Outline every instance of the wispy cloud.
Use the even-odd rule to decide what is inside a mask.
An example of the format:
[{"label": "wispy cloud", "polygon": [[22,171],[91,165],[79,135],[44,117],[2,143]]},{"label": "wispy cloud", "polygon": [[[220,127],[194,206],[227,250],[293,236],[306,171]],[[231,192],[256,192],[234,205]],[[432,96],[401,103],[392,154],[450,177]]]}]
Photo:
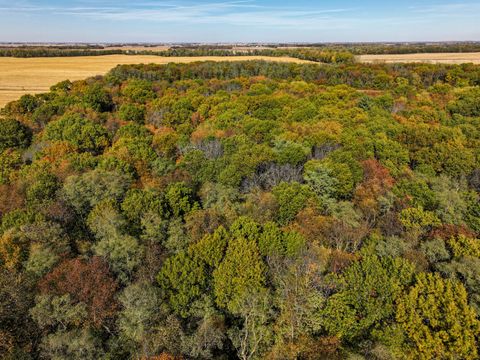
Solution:
[{"label": "wispy cloud", "polygon": [[399,2],[383,2],[377,1],[355,2],[349,0],[218,0],[0,0],[0,36],[6,40],[19,39],[53,39],[57,40],[88,39],[124,41],[128,39],[134,41],[192,41],[241,40],[254,41],[352,41],[395,40],[399,41],[444,40],[471,40],[480,39],[480,29],[478,25],[480,0],[403,0]]},{"label": "wispy cloud", "polygon": [[182,22],[186,24],[225,24],[243,26],[269,26],[294,27],[301,26],[305,28],[321,28],[327,26],[341,26],[341,23],[333,24],[338,17],[354,10],[350,8],[333,8],[317,10],[278,6],[272,7],[263,6],[249,0],[243,1],[234,1],[212,2],[200,4],[187,3],[178,1],[160,2],[153,1],[124,4],[105,1],[97,2],[84,1],[58,6],[39,6],[24,2],[10,6],[0,2],[0,11],[23,13],[48,13],[58,15],[84,17],[101,20],[118,21],[143,21],[169,23],[175,23]]},{"label": "wispy cloud", "polygon": [[471,16],[469,15],[478,16],[480,9],[480,2],[466,2],[460,3],[456,2],[452,3],[435,4],[423,6],[410,6],[409,8],[413,13],[425,15],[430,16],[460,16],[464,15]]}]

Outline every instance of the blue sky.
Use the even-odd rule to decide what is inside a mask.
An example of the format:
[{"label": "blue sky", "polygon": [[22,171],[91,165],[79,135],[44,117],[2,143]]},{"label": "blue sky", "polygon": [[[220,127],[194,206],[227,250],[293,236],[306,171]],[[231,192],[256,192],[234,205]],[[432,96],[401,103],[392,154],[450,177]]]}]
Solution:
[{"label": "blue sky", "polygon": [[480,1],[425,0],[421,1],[399,0],[395,1],[311,0],[284,1],[264,0],[209,0],[199,1],[177,0],[140,0],[136,1],[114,0],[0,0],[0,41],[117,42],[333,42],[360,41],[423,41],[480,40]]}]

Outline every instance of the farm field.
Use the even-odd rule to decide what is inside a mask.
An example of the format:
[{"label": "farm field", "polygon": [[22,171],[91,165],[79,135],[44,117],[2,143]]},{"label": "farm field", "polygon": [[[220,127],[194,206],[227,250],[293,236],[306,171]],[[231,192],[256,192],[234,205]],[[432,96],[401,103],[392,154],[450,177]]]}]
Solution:
[{"label": "farm field", "polygon": [[188,63],[198,61],[231,61],[264,60],[283,62],[308,63],[308,61],[287,57],[243,56],[215,57],[211,56],[195,57],[162,57],[150,55],[106,55],[104,56],[33,58],[0,58],[0,108],[9,102],[17,99],[21,96],[28,93],[34,94],[48,91],[51,86],[61,81],[68,79],[72,81],[83,79],[97,75],[103,75],[118,64],[153,63],[160,64],[173,63]]},{"label": "farm field", "polygon": [[480,52],[473,53],[427,53],[405,54],[386,54],[364,55],[357,56],[358,61],[365,63],[372,63],[376,62],[393,63],[399,62],[403,63],[414,62],[440,63],[445,64],[454,64],[469,63],[480,64]]}]

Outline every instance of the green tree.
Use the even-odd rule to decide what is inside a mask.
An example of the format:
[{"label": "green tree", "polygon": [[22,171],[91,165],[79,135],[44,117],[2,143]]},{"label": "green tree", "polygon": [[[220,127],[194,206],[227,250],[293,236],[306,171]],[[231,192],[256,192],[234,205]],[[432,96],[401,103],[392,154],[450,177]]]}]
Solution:
[{"label": "green tree", "polygon": [[264,256],[289,256],[293,257],[299,254],[303,248],[304,250],[305,240],[299,233],[282,231],[275,223],[269,222],[264,225],[261,234],[258,234],[256,238],[260,252]]},{"label": "green tree", "polygon": [[480,315],[480,258],[472,256],[465,256],[460,258],[454,259],[450,262],[441,262],[435,265],[435,269],[439,271],[446,276],[452,279],[455,279],[463,283],[468,293],[469,301],[470,305],[476,310],[477,316]]},{"label": "green tree", "polygon": [[409,200],[413,206],[417,207],[421,207],[426,210],[432,211],[436,206],[436,202],[435,193],[430,187],[426,180],[421,178],[414,178],[412,179],[402,179],[396,183],[393,189],[393,193],[400,198],[404,198]]},{"label": "green tree", "polygon": [[194,193],[191,188],[182,182],[178,183],[174,183],[169,185],[166,191],[165,197],[168,204],[171,210],[173,215],[176,217],[182,216],[199,207],[198,203],[194,200]]},{"label": "green tree", "polygon": [[68,331],[59,331],[44,337],[40,346],[42,354],[44,357],[54,360],[61,360],[76,359],[95,360],[103,356],[103,352],[99,338],[89,329],[76,329]]},{"label": "green tree", "polygon": [[213,269],[217,268],[221,262],[225,254],[228,243],[230,239],[230,235],[224,227],[220,226],[212,234],[208,234],[204,237],[198,242],[190,247],[193,254],[200,259],[206,264]]},{"label": "green tree", "polygon": [[139,227],[142,219],[147,213],[155,214],[161,217],[168,217],[168,213],[165,205],[164,195],[155,191],[146,189],[131,189],[126,194],[121,206],[122,212],[130,222],[131,221],[134,227]]},{"label": "green tree", "polygon": [[467,224],[470,228],[480,234],[480,194],[472,192],[468,192],[466,196],[465,196],[467,204],[467,209],[464,219]]},{"label": "green tree", "polygon": [[467,300],[467,293],[465,289],[460,283],[450,280],[444,280],[437,274],[427,274],[421,273],[417,278],[416,283],[407,294],[399,299],[396,315],[396,319],[405,332],[408,340],[407,344],[411,346],[410,353],[412,357],[421,359],[446,358],[477,359],[478,355],[476,339],[480,330],[480,324],[473,309],[469,307]]},{"label": "green tree", "polygon": [[339,337],[348,342],[356,340],[363,337],[368,338],[372,330],[377,327],[382,327],[395,311],[395,303],[401,295],[403,290],[412,282],[414,266],[401,259],[381,258],[374,255],[365,256],[361,261],[353,263],[338,279],[338,292],[330,297],[322,314],[322,323],[329,333]]},{"label": "green tree", "polygon": [[31,183],[26,190],[26,196],[27,202],[31,205],[40,205],[44,204],[48,201],[54,199],[57,191],[59,187],[59,182],[56,176],[47,171],[43,171],[36,173]]},{"label": "green tree", "polygon": [[157,280],[166,296],[172,309],[177,313],[183,317],[187,317],[189,313],[190,305],[201,296],[205,289],[207,282],[203,263],[185,252],[180,252],[165,261],[157,277]]},{"label": "green tree", "polygon": [[461,92],[457,99],[449,104],[448,108],[451,113],[455,113],[460,114],[466,116],[480,116],[480,90],[477,88],[474,88]]},{"label": "green tree", "polygon": [[440,218],[443,223],[462,225],[464,222],[464,217],[467,212],[467,203],[465,197],[465,185],[451,179],[445,176],[435,178],[432,182],[432,189],[435,193],[436,203],[437,207],[435,213]]},{"label": "green tree", "polygon": [[423,230],[428,229],[436,225],[440,225],[441,223],[437,216],[432,212],[423,210],[420,206],[415,208],[409,208],[402,210],[399,215],[400,221],[404,227],[408,230]]},{"label": "green tree", "polygon": [[134,102],[141,103],[143,104],[154,99],[156,96],[151,82],[144,80],[131,79],[122,90],[122,94],[130,100]]},{"label": "green tree", "polygon": [[10,119],[0,119],[0,153],[9,148],[25,148],[29,146],[32,138],[31,130],[16,120]]},{"label": "green tree", "polygon": [[110,95],[108,91],[99,83],[95,83],[87,87],[83,94],[83,101],[86,106],[90,107],[94,110],[100,112],[104,112],[109,111],[113,108],[113,103]]},{"label": "green tree", "polygon": [[119,118],[124,121],[132,121],[139,124],[143,124],[145,120],[145,113],[146,111],[144,106],[132,104],[122,104],[119,109],[118,114]]},{"label": "green tree", "polygon": [[305,165],[304,178],[305,180],[312,190],[321,198],[323,197],[326,198],[334,197],[338,185],[338,181],[333,175],[332,171],[326,166],[324,164],[317,161],[310,161]]},{"label": "green tree", "polygon": [[159,318],[160,297],[158,288],[146,283],[134,283],[125,288],[119,297],[119,302],[123,306],[118,318],[118,327],[122,335],[126,338],[133,341],[138,345],[140,355],[148,357],[152,354],[152,349],[149,349],[148,344],[149,337],[153,331],[153,327],[157,325]]},{"label": "green tree", "polygon": [[35,223],[22,226],[21,229],[22,236],[28,240],[29,244],[28,258],[24,265],[27,272],[36,276],[42,276],[52,269],[62,257],[68,255],[71,251],[67,235],[59,224],[49,221],[36,221]]},{"label": "green tree", "polygon": [[77,327],[83,324],[87,320],[88,314],[86,306],[84,303],[80,303],[74,304],[69,294],[66,294],[61,296],[41,295],[37,296],[35,306],[29,311],[32,317],[41,328],[46,329],[51,329],[66,330],[72,327]]},{"label": "green tree", "polygon": [[299,211],[306,207],[308,203],[314,196],[309,187],[296,182],[288,183],[283,182],[272,189],[273,194],[277,200],[279,206],[278,217],[279,223],[286,224],[295,218]]},{"label": "green tree", "polygon": [[136,238],[125,233],[125,222],[120,213],[114,207],[111,202],[107,202],[98,204],[89,215],[88,220],[89,225],[99,241],[94,244],[92,248],[96,255],[102,256],[107,259],[112,269],[123,283],[127,283],[132,276],[134,271],[140,263],[144,253],[144,249]]},{"label": "green tree", "polygon": [[23,114],[31,113],[41,104],[41,100],[38,97],[28,94],[21,96],[18,102],[19,111]]},{"label": "green tree", "polygon": [[479,239],[471,238],[461,234],[457,236],[451,236],[446,242],[450,251],[454,257],[470,256],[474,256],[480,258],[480,243]]},{"label": "green tree", "polygon": [[97,239],[101,240],[102,239],[117,237],[124,233],[127,229],[127,225],[125,220],[116,207],[115,201],[109,199],[101,202],[96,205],[89,214],[87,218],[87,224],[90,229]]},{"label": "green tree", "polygon": [[143,126],[139,124],[130,123],[119,128],[115,135],[115,142],[122,138],[134,140],[138,142],[143,142],[149,145],[152,143],[153,136],[150,130]]},{"label": "green tree", "polygon": [[280,140],[275,142],[274,152],[277,162],[281,164],[291,164],[296,165],[304,163],[307,157],[311,152],[309,148],[299,144],[287,141]]},{"label": "green tree", "polygon": [[10,183],[10,176],[13,172],[13,171],[21,166],[22,162],[21,156],[19,152],[12,150],[6,150],[0,153],[0,185]]},{"label": "green tree", "polygon": [[375,158],[379,160],[382,165],[389,169],[391,173],[395,174],[401,172],[409,163],[410,159],[408,150],[404,146],[398,142],[390,139],[384,134],[379,134],[376,139],[374,143],[374,152]]},{"label": "green tree", "polygon": [[109,145],[109,137],[107,131],[101,126],[88,119],[81,116],[78,114],[72,113],[66,115],[55,121],[49,123],[45,129],[45,139],[52,141],[66,141],[75,146],[78,150],[91,152],[96,154],[100,153],[103,149]]},{"label": "green tree", "polygon": [[250,240],[240,237],[230,241],[223,260],[213,272],[213,285],[216,302],[220,307],[228,309],[230,312],[235,313],[240,309],[241,305],[249,293],[263,290],[265,285],[265,266],[260,256],[258,247],[254,240]]},{"label": "green tree", "polygon": [[328,160],[324,161],[312,160],[307,163],[305,167],[304,178],[316,194],[321,197],[348,198],[352,193],[354,186],[354,181],[352,173],[349,166],[347,164]]},{"label": "green tree", "polygon": [[86,215],[95,205],[104,200],[112,199],[110,200],[120,201],[123,197],[130,184],[131,180],[128,176],[116,171],[106,171],[98,169],[92,171],[70,177],[65,180],[62,192],[65,199],[78,213]]}]

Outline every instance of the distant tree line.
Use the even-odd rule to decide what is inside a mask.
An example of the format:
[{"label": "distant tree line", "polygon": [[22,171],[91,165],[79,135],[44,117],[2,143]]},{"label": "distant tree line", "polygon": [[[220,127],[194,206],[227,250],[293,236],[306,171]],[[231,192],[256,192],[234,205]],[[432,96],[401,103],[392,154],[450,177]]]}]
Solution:
[{"label": "distant tree line", "polygon": [[57,48],[43,47],[31,48],[21,47],[19,48],[0,48],[0,57],[34,58],[35,57],[66,57],[89,56],[96,56],[107,55],[122,54],[126,52],[122,50],[112,50],[104,49],[100,50],[86,49],[62,48]]},{"label": "distant tree line", "polygon": [[21,47],[19,48],[6,48],[0,49],[0,56],[5,57],[17,57],[21,58],[42,57],[64,57],[87,56],[95,56],[121,54],[128,55],[152,55],[168,57],[176,57],[180,56],[187,57],[215,56],[219,57],[225,56],[269,56],[276,57],[287,56],[316,62],[329,63],[346,63],[353,62],[354,58],[351,53],[344,51],[329,51],[314,49],[262,49],[242,50],[242,51],[227,49],[199,48],[174,48],[160,51],[144,50],[100,49],[92,49],[86,48],[82,49],[60,48],[41,47],[37,48],[29,48]]},{"label": "distant tree line", "polygon": [[355,55],[376,54],[402,54],[425,53],[463,53],[480,52],[480,42],[461,42],[459,43],[448,43],[428,44],[420,43],[416,44],[412,43],[402,44],[356,44],[346,45],[328,46],[334,51],[348,51]]},{"label": "distant tree line", "polygon": [[459,53],[480,52],[480,42],[459,42],[457,43],[394,43],[390,44],[382,43],[323,44],[269,44],[264,47],[249,45],[240,48],[232,45],[174,45],[170,49],[158,51],[153,49],[126,49],[118,48],[112,49],[108,46],[94,45],[74,45],[22,46],[0,48],[0,56],[7,57],[54,57],[93,56],[118,54],[135,55],[154,55],[170,57],[179,56],[195,57],[200,56],[250,56],[254,55],[263,56],[286,56],[323,63],[353,63],[355,55],[374,54],[399,54],[422,53]]}]

